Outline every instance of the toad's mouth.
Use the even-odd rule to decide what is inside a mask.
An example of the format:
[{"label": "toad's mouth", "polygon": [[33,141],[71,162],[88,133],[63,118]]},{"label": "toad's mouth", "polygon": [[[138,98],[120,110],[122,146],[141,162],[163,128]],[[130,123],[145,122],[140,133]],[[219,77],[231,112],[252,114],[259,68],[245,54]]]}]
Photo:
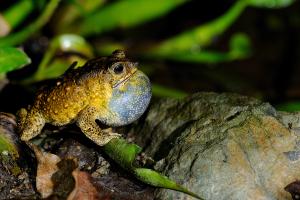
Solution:
[{"label": "toad's mouth", "polygon": [[134,70],[134,71],[126,76],[125,77],[125,78],[114,85],[113,88],[115,88],[122,84],[123,83],[124,83],[132,77],[137,71],[138,70]]}]

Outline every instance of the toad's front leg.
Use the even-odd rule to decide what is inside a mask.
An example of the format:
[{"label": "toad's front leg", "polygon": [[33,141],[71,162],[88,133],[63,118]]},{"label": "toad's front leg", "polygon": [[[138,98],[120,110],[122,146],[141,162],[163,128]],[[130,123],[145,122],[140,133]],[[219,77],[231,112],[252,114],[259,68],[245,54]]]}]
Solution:
[{"label": "toad's front leg", "polygon": [[93,141],[100,146],[102,146],[108,143],[111,139],[120,137],[122,135],[107,130],[111,130],[112,129],[107,129],[103,130],[99,127],[96,121],[99,111],[97,108],[93,107],[90,107],[86,108],[82,111],[80,113],[77,120],[77,124],[85,135]]}]

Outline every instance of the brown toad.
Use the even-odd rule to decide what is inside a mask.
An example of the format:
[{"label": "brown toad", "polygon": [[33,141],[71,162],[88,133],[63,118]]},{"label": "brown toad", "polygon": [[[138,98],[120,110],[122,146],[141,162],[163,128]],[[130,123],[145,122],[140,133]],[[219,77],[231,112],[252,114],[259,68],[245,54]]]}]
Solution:
[{"label": "brown toad", "polygon": [[96,120],[110,126],[119,126],[129,124],[141,116],[149,104],[151,97],[151,87],[150,82],[146,75],[136,68],[138,64],[127,59],[123,51],[118,50],[108,57],[101,57],[90,60],[82,67],[74,68],[76,64],[73,64],[62,77],[57,80],[55,85],[41,90],[37,95],[33,105],[27,110],[23,108],[19,111],[19,127],[21,134],[21,140],[28,141],[39,134],[46,123],[49,123],[53,125],[60,126],[74,122],[75,121],[85,135],[97,144],[101,146],[106,144],[113,138],[121,136],[110,129],[103,130],[97,125]]}]

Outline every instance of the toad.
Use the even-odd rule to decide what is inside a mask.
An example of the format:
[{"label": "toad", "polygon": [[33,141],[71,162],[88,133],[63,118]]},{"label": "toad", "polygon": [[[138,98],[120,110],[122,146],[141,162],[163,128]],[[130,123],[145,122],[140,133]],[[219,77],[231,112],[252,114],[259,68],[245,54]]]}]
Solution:
[{"label": "toad", "polygon": [[18,112],[19,120],[18,126],[21,134],[21,140],[28,141],[39,134],[46,123],[58,126],[66,125],[73,122],[77,124],[85,135],[98,145],[103,146],[114,138],[120,137],[119,134],[112,132],[111,128],[105,129],[101,129],[96,122],[97,119],[102,123],[112,127],[126,125],[138,119],[145,111],[151,99],[151,87],[149,79],[144,73],[137,69],[137,63],[130,61],[122,50],[116,50],[110,56],[97,58],[87,61],[84,66],[75,68],[76,63],[72,64],[70,68],[57,80],[54,85],[43,88],[37,94],[34,103],[27,110],[23,108]]}]

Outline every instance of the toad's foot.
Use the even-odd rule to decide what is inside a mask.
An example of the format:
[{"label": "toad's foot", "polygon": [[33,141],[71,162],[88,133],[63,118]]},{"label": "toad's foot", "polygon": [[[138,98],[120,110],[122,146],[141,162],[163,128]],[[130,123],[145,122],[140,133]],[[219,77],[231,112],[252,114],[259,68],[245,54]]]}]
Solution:
[{"label": "toad's foot", "polygon": [[97,144],[101,146],[103,146],[112,140],[113,139],[122,137],[121,136],[121,135],[117,133],[111,133],[106,135],[97,143]]},{"label": "toad's foot", "polygon": [[112,128],[109,128],[102,130],[105,134],[104,137],[103,142],[104,140],[104,145],[110,141],[111,140],[115,138],[119,138],[123,136],[122,135],[117,133],[113,132]]},{"label": "toad's foot", "polygon": [[121,135],[117,133],[112,132],[111,128],[103,130],[98,126],[95,120],[97,119],[97,114],[100,112],[94,107],[90,107],[84,110],[83,110],[79,117],[77,121],[77,124],[85,135],[89,138],[94,142],[100,146],[103,146],[108,143],[112,139],[121,137]]},{"label": "toad's foot", "polygon": [[106,129],[101,130],[105,133],[105,134],[114,136],[119,137],[121,137],[121,134],[115,133],[113,132],[112,128],[108,128]]}]

